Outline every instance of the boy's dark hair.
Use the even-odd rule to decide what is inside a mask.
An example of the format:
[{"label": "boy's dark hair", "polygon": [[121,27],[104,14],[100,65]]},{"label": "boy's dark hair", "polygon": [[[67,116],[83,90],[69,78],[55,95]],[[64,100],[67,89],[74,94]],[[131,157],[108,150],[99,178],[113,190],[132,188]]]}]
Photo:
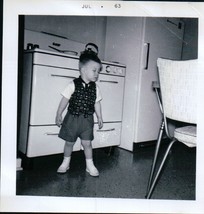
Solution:
[{"label": "boy's dark hair", "polygon": [[81,66],[86,64],[87,62],[91,61],[91,60],[100,64],[102,69],[102,65],[101,61],[98,56],[97,53],[91,50],[86,50],[82,52],[81,53],[81,54],[79,58],[79,68],[81,68]]}]

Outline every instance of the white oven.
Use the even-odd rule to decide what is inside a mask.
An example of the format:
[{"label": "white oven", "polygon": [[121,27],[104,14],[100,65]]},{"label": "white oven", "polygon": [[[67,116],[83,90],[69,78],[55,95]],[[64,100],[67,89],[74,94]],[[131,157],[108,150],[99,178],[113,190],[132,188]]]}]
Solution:
[{"label": "white oven", "polygon": [[[24,71],[23,78],[22,101],[20,127],[19,150],[28,157],[34,157],[53,154],[63,153],[64,141],[59,138],[58,137],[59,128],[55,125],[55,116],[61,97],[60,93],[72,79],[79,76],[78,63],[78,57],[74,56],[37,49],[30,51],[26,51],[24,55]],[[114,63],[103,62],[103,69],[100,75],[97,83],[101,90],[103,98],[101,103],[104,123],[104,127],[99,131],[96,118],[95,116],[94,136],[95,138],[92,144],[94,149],[95,148],[118,145],[120,144],[120,138],[122,117],[124,82],[125,72],[125,67],[126,66]],[[80,141],[78,140],[74,147],[74,152],[81,149]]]}]

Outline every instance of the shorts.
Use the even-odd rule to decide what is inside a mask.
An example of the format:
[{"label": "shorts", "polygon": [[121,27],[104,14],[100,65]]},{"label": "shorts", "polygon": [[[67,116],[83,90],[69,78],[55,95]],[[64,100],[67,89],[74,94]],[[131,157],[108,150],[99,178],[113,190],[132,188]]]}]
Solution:
[{"label": "shorts", "polygon": [[94,138],[93,131],[94,123],[94,119],[93,115],[89,115],[86,117],[84,117],[84,115],[75,116],[67,112],[67,113],[64,119],[58,136],[62,139],[66,141],[75,143],[78,137],[82,140],[87,140],[92,141]]}]

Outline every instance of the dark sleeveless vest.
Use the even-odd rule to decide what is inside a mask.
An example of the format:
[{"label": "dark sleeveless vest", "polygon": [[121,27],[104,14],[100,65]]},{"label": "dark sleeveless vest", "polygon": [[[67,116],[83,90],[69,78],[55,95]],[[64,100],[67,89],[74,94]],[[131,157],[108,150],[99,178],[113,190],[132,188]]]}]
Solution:
[{"label": "dark sleeveless vest", "polygon": [[70,99],[69,101],[68,112],[73,115],[78,116],[83,114],[85,118],[86,117],[89,115],[92,115],[95,111],[94,107],[96,98],[96,86],[95,82],[90,82],[87,86],[87,83],[85,88],[83,85],[84,81],[83,81],[80,76],[79,78],[74,79],[75,89],[74,93],[72,94]]}]

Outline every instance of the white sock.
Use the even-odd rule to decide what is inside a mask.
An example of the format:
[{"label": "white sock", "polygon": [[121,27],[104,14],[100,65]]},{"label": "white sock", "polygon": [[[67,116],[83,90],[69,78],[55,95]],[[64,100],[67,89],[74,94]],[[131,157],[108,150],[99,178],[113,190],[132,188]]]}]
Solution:
[{"label": "white sock", "polygon": [[99,174],[99,173],[93,162],[93,159],[86,159],[86,171],[89,172],[90,175],[93,176],[98,176]]},{"label": "white sock", "polygon": [[86,159],[86,164],[87,168],[91,168],[92,169],[96,168],[94,164],[93,159]]},{"label": "white sock", "polygon": [[64,164],[68,166],[69,166],[71,158],[71,156],[67,157],[64,156],[64,158],[62,163],[64,166]]},{"label": "white sock", "polygon": [[71,156],[68,157],[64,156],[64,160],[70,160],[71,158]]},{"label": "white sock", "polygon": [[93,159],[86,159],[86,162],[89,166],[89,164],[93,164]]}]

